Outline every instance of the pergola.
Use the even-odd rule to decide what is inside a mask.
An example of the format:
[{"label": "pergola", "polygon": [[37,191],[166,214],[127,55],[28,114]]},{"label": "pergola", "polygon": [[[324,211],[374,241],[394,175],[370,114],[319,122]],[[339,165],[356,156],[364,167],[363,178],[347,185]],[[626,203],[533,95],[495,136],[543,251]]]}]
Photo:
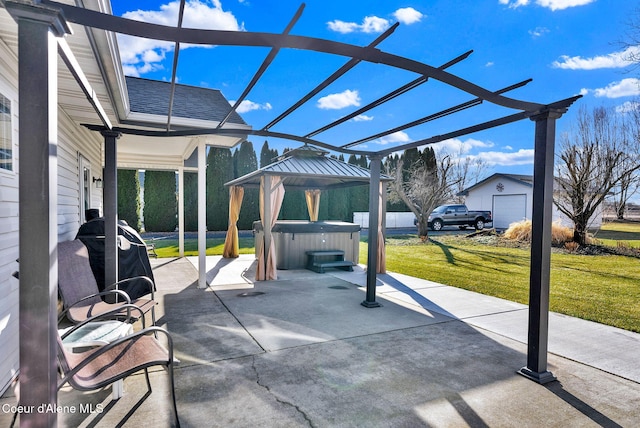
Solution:
[{"label": "pergola", "polygon": [[[101,125],[91,128],[102,133],[105,142],[104,205],[106,232],[107,269],[116,272],[116,149],[119,136],[134,135],[150,138],[171,138],[189,136],[205,136],[242,139],[251,135],[291,140],[342,153],[368,156],[371,164],[370,209],[367,299],[375,303],[376,249],[378,245],[376,230],[379,206],[380,160],[391,153],[435,143],[527,119],[535,121],[534,192],[530,279],[529,324],[527,365],[518,372],[537,382],[544,383],[554,379],[547,367],[551,221],[555,132],[556,122],[578,97],[573,97],[548,104],[532,102],[506,97],[504,93],[525,85],[527,81],[496,90],[489,90],[448,72],[449,67],[465,59],[470,52],[437,67],[380,50],[376,46],[395,31],[397,23],[367,46],[358,46],[327,40],[290,34],[304,7],[300,7],[282,33],[236,32],[182,28],[182,18],[185,1],[181,1],[179,21],[175,27],[138,22],[67,4],[43,0],[0,0],[18,24],[19,64],[19,107],[21,120],[19,126],[19,145],[20,169],[34,174],[21,174],[19,194],[20,214],[20,265],[31,267],[22,271],[20,277],[20,370],[22,406],[57,402],[56,339],[57,250],[56,219],[57,75],[56,58],[60,55],[90,102]],[[299,100],[260,129],[225,127],[226,119],[210,129],[173,126],[170,107],[164,129],[147,129],[113,125],[109,119],[65,40],[70,31],[68,21],[87,28],[173,42],[175,46],[172,82],[175,86],[179,44],[267,47],[270,51],[228,114],[228,118],[253,89],[282,49],[296,49],[340,56],[348,59],[343,65]],[[271,131],[273,127],[361,62],[378,64],[412,73],[414,79],[339,120],[303,134]],[[338,146],[318,139],[320,134],[430,81],[435,80],[449,86],[454,91],[468,93],[469,100],[380,133]],[[405,144],[385,146],[382,150],[367,150],[363,143],[399,131],[424,124],[484,103],[491,103],[510,110],[509,114]],[[23,414],[20,422],[26,426],[55,426],[55,413],[35,414]],[[199,183],[204,186],[204,146],[198,146]],[[200,276],[204,277],[204,248],[200,248]],[[204,213],[204,201],[199,203],[199,217]],[[199,220],[199,233],[204,233],[204,220]]]}]

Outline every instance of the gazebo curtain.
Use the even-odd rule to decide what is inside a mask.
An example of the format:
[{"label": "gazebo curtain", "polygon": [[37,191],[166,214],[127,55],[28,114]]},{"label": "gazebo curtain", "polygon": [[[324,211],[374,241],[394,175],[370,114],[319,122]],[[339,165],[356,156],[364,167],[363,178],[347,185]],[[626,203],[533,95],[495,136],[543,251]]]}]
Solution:
[{"label": "gazebo curtain", "polygon": [[[256,280],[277,280],[276,261],[276,254],[274,241],[270,238],[272,228],[275,224],[284,198],[285,190],[282,182],[282,178],[278,176],[261,177],[260,192],[260,214],[265,240],[260,241],[260,247],[256,273]],[[267,208],[269,211],[269,225],[265,224],[266,212]],[[269,247],[265,253],[265,242],[268,236]],[[265,199],[270,202],[268,207],[265,207]],[[270,182],[269,187],[265,186],[265,181]],[[267,199],[267,191],[269,196]]]},{"label": "gazebo curtain", "polygon": [[319,205],[320,201],[320,197],[321,191],[318,189],[306,189],[305,192],[305,198],[307,205],[310,221],[314,222],[318,221]]},{"label": "gazebo curtain", "polygon": [[230,198],[229,203],[229,223],[224,245],[223,256],[225,258],[235,258],[239,256],[239,243],[237,223],[244,193],[244,188],[239,186],[231,186],[229,189]]},{"label": "gazebo curtain", "polygon": [[386,202],[384,196],[385,189],[384,184],[380,182],[379,192],[378,215],[378,231],[377,229],[378,237],[377,260],[377,273],[386,273],[386,255],[384,238],[383,229],[383,225],[385,221],[384,209]]}]

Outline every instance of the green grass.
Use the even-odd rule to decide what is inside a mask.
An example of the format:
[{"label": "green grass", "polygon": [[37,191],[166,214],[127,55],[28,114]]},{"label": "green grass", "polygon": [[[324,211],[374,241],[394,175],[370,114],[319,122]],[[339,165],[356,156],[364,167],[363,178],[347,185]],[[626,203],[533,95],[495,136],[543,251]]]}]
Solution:
[{"label": "green grass", "polygon": [[[526,304],[528,303],[530,249],[487,244],[463,237],[440,237],[424,244],[414,235],[388,237],[386,249],[388,270]],[[640,258],[615,255],[583,255],[554,251],[552,255],[552,265],[549,308],[553,311],[640,333]],[[604,226],[598,235],[614,242],[640,242],[640,224],[610,223]],[[177,240],[160,239],[155,241],[159,257],[178,257]],[[224,238],[207,239],[207,255],[222,255]],[[245,254],[254,254],[254,238],[240,238],[240,253]],[[197,240],[185,240],[185,255],[197,255]],[[367,251],[367,242],[360,242],[360,263],[366,263]]]},{"label": "green grass", "polygon": [[[528,303],[530,249],[485,245],[466,238],[440,237],[425,244],[416,239],[399,241],[390,239],[386,248],[388,270],[526,304]],[[605,255],[581,255],[553,252],[550,292],[550,310],[557,312],[633,331],[640,332],[640,260],[632,257]],[[362,243],[360,252],[361,262],[366,261],[366,243]]]},{"label": "green grass", "polygon": [[640,248],[640,222],[622,221],[605,222],[602,226],[601,229],[593,234],[597,244],[614,247]]},{"label": "green grass", "polygon": [[[154,240],[155,248],[158,257],[179,257],[178,239],[167,239],[163,238]],[[222,255],[224,247],[224,238],[210,238],[206,240],[206,255]],[[240,254],[254,254],[254,240],[251,236],[250,238],[239,238],[239,244],[240,248],[239,250]],[[184,249],[185,251],[185,256],[197,256],[197,239],[185,239]]]}]

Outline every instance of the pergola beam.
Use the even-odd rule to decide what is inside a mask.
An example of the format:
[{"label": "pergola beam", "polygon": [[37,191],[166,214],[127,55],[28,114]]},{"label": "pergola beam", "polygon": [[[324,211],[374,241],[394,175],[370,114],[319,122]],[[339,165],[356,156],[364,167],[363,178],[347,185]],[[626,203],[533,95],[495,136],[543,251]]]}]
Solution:
[{"label": "pergola beam", "polygon": [[[247,96],[278,54],[281,48],[280,46],[274,46],[269,53],[241,95],[218,125],[217,128],[221,128],[228,120],[232,114],[236,111],[240,104]],[[283,36],[289,34],[295,24],[299,19],[304,9],[305,5],[303,3],[298,9],[296,13],[283,32]]]},{"label": "pergola beam", "polygon": [[[306,139],[339,125],[389,101],[415,88],[428,81],[428,77],[424,76],[421,76],[372,102],[361,108],[327,125],[305,135]],[[473,51],[469,50],[463,54],[444,64],[438,68],[443,70],[467,58]]]},{"label": "pergola beam", "polygon": [[[468,101],[416,120],[397,127],[350,143],[340,146],[343,148],[350,147],[379,138],[413,127],[453,114],[478,105],[482,104],[483,100],[480,98],[476,98]],[[533,80],[531,78],[526,80],[499,90],[494,93],[497,94],[501,94],[526,85]]]},{"label": "pergola beam", "polygon": [[[172,73],[169,99],[168,106],[167,121],[166,130],[170,132],[171,126],[171,122],[175,92],[177,73],[178,62],[179,56],[180,46],[180,42],[175,42],[174,49],[174,53],[172,67]],[[185,4],[185,0],[181,0],[180,2],[178,20],[177,27],[181,29],[183,21]]]},{"label": "pergola beam", "polygon": [[[282,120],[323,90],[362,61],[364,59],[351,57],[351,59],[306,95],[288,109],[273,120],[270,123],[263,127],[263,130],[267,130]],[[400,24],[396,23],[378,37],[368,46],[364,49],[372,49],[392,34],[398,26]]]}]

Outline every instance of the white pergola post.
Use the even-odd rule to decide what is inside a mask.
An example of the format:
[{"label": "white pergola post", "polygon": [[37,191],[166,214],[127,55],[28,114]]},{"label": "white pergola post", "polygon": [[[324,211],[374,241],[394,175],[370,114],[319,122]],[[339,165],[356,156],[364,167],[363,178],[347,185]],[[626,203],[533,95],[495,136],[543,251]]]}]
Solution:
[{"label": "white pergola post", "polygon": [[199,141],[198,146],[198,269],[199,273],[198,288],[207,288],[206,277],[206,146],[204,141]]},{"label": "white pergola post", "polygon": [[178,233],[179,255],[180,257],[184,257],[184,228],[185,230],[184,221],[184,167],[179,167],[178,170]]}]

